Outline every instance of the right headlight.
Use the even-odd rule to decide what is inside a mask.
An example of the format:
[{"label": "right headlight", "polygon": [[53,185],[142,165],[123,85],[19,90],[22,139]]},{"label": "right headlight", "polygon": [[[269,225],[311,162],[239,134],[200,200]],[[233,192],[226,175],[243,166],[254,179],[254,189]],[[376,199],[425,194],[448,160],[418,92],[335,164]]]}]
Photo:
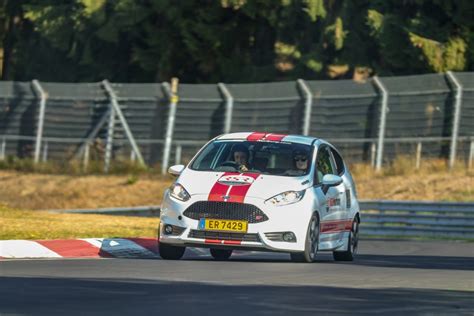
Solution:
[{"label": "right headlight", "polygon": [[177,183],[173,183],[175,184],[172,184],[169,190],[170,190],[170,194],[172,197],[181,201],[186,201],[190,199],[190,195],[189,194],[184,188],[181,184]]},{"label": "right headlight", "polygon": [[281,206],[290,204],[295,203],[299,201],[303,198],[305,191],[306,190],[301,190],[303,191],[288,191],[284,192],[272,197],[265,201],[266,204],[271,204],[277,206]]}]

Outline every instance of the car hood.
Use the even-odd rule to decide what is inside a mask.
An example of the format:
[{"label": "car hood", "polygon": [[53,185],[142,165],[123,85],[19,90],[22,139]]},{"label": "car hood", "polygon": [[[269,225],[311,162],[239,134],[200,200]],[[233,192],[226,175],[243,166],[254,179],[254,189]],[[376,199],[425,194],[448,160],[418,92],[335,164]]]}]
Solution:
[{"label": "car hood", "polygon": [[308,188],[311,184],[308,175],[300,177],[291,177],[277,176],[254,173],[220,172],[196,171],[186,168],[177,180],[178,183],[182,184],[190,195],[205,195],[212,199],[211,196],[215,196],[216,200],[225,195],[233,196],[237,197],[228,201],[238,201],[242,202],[247,197],[267,199],[283,192],[290,191],[299,191]]}]

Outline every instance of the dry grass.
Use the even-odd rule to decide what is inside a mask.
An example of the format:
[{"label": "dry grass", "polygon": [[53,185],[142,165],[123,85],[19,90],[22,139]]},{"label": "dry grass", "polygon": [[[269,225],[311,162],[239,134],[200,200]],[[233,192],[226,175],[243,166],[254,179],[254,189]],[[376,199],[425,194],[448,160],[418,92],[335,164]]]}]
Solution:
[{"label": "dry grass", "polygon": [[76,238],[99,237],[109,238],[116,237],[156,237],[159,218],[128,217],[124,216],[92,215],[72,214],[56,214],[40,211],[28,211],[9,208],[5,206],[0,205],[0,240],[4,239],[59,239]]},{"label": "dry grass", "polygon": [[[136,173],[120,175],[53,175],[38,173],[29,173],[7,170],[0,170],[0,202],[10,207],[22,209],[58,209],[111,207],[149,205],[160,205],[164,190],[172,183],[173,178],[150,173]],[[415,170],[413,161],[403,157],[379,173],[374,172],[370,166],[360,164],[351,167],[357,186],[359,198],[364,199],[430,200],[447,201],[474,201],[474,170],[468,172],[464,166],[452,171],[448,171],[443,160],[424,161],[420,170]]]},{"label": "dry grass", "polygon": [[370,166],[363,164],[353,165],[351,169],[355,180],[360,199],[410,200],[457,201],[474,201],[474,170],[467,170],[462,162],[458,162],[456,169],[449,171],[444,160],[428,160],[424,161],[419,170],[416,170],[414,160],[402,157],[394,161],[392,165],[386,167],[379,173],[375,172]]},{"label": "dry grass", "polygon": [[68,175],[52,175],[36,173],[26,173],[15,171],[0,170],[0,202],[14,208],[29,209],[55,209],[78,208],[94,208],[119,206],[160,205],[164,191],[174,179],[155,175],[111,175],[107,176],[93,175],[76,176]]}]

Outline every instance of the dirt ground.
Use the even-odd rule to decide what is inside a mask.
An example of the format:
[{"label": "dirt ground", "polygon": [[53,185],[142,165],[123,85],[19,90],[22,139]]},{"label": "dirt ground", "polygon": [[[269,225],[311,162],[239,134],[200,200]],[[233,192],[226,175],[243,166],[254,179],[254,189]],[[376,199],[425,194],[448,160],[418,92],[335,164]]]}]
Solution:
[{"label": "dirt ground", "polygon": [[[150,205],[159,205],[164,191],[172,183],[173,178],[148,174],[136,175],[110,175],[106,176],[96,175],[79,176],[65,175],[53,175],[0,170],[0,203],[11,207],[23,209],[40,209],[44,210],[59,209],[111,207]],[[398,175],[396,170],[388,171],[383,174],[378,174],[366,168],[353,168],[359,199],[416,200],[461,201],[474,201],[474,171],[458,170],[452,172],[436,170],[425,170]]]}]

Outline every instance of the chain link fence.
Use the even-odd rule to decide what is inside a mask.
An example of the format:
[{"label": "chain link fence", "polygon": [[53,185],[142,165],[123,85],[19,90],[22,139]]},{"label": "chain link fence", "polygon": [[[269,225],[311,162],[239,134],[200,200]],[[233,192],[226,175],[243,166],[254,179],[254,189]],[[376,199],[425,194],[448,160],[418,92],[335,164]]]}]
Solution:
[{"label": "chain link fence", "polygon": [[91,158],[104,163],[104,170],[108,170],[110,162],[114,160],[139,160],[151,166],[161,165],[164,171],[169,164],[189,161],[196,151],[211,138],[223,133],[245,131],[260,131],[276,133],[309,135],[327,139],[338,147],[349,162],[367,162],[379,168],[401,155],[416,157],[417,166],[426,157],[449,159],[450,166],[463,161],[471,167],[474,153],[474,73],[465,72],[411,76],[374,78],[362,83],[349,80],[325,81],[296,81],[248,84],[180,84],[177,93],[178,99],[174,99],[168,83],[133,84],[100,82],[94,83],[0,82],[0,159],[11,157],[30,158],[37,161],[79,160],[86,165]]}]

